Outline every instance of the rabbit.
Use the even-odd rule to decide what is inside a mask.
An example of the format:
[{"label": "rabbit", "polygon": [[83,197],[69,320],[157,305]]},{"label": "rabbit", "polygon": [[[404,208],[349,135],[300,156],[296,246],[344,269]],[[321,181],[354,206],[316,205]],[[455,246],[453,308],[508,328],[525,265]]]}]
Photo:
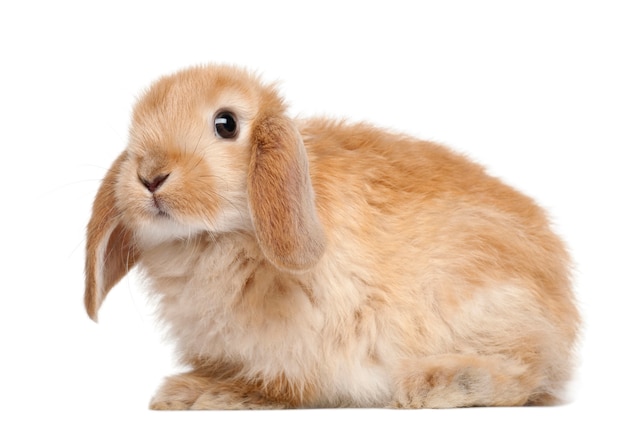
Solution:
[{"label": "rabbit", "polygon": [[156,318],[164,324],[185,372],[166,378],[150,402],[151,410],[347,407],[432,408],[483,406],[549,405],[562,402],[573,373],[580,318],[571,284],[571,261],[564,243],[552,232],[547,214],[531,199],[488,174],[483,167],[444,146],[362,123],[326,118],[291,118],[276,84],[266,84],[256,72],[234,66],[212,64],[188,68],[157,80],[135,103],[127,147],[112,164],[97,193],[87,228],[85,308],[93,321],[108,292],[136,265],[156,306]]}]

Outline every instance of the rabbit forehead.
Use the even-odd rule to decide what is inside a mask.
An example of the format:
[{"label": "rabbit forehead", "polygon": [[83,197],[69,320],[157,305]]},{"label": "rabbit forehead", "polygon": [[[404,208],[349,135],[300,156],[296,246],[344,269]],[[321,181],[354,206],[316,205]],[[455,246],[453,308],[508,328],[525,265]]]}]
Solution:
[{"label": "rabbit forehead", "polygon": [[134,120],[139,122],[143,117],[158,114],[164,114],[174,118],[188,115],[192,111],[207,107],[217,108],[224,107],[232,107],[241,110],[243,114],[252,115],[259,107],[259,102],[266,90],[258,78],[252,74],[237,68],[208,66],[203,68],[191,68],[160,79],[153,84],[138,102],[135,107]]},{"label": "rabbit forehead", "polygon": [[246,93],[242,93],[239,89],[231,88],[226,88],[209,96],[205,102],[201,105],[201,110],[205,112],[205,117],[212,121],[214,115],[222,111],[229,111],[235,113],[240,121],[248,123],[253,120],[254,116],[259,110],[259,102],[258,98]]}]

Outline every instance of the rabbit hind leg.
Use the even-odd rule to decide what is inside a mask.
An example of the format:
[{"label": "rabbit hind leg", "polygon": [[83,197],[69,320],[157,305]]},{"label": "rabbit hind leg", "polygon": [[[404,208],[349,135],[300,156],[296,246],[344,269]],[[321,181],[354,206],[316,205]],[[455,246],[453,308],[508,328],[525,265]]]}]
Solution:
[{"label": "rabbit hind leg", "polygon": [[396,376],[396,393],[392,406],[398,408],[445,408],[479,406],[518,406],[544,400],[545,395],[537,393],[541,379],[530,367],[517,360],[497,355],[486,356],[459,354],[444,354],[407,361],[400,368],[403,372]]}]

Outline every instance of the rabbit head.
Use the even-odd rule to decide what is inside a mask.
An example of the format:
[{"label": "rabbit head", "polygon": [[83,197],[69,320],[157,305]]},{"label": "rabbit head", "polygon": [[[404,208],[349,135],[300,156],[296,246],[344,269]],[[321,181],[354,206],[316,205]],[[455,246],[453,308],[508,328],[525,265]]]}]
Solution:
[{"label": "rabbit head", "polygon": [[95,320],[100,306],[107,293],[141,258],[142,250],[173,240],[191,237],[201,232],[220,233],[236,231],[253,232],[266,259],[281,270],[298,271],[312,267],[323,253],[325,245],[323,230],[316,212],[306,153],[298,130],[285,113],[286,108],[273,86],[264,86],[252,73],[227,67],[197,67],[165,77],[156,82],[136,104],[127,147],[111,166],[97,194],[87,232],[85,307],[90,317]]}]

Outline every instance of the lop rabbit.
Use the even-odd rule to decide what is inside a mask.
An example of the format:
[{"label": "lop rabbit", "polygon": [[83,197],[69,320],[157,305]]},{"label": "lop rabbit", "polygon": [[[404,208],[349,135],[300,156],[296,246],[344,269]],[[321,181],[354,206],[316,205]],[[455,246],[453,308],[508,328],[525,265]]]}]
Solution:
[{"label": "lop rabbit", "polygon": [[448,407],[544,404],[555,402],[570,377],[579,319],[571,288],[568,256],[562,242],[551,230],[545,213],[530,199],[487,174],[482,167],[440,145],[368,126],[323,118],[291,119],[275,87],[263,84],[254,74],[242,69],[213,65],[187,69],[156,81],[135,106],[128,146],[109,169],[97,194],[87,232],[85,306],[94,321],[107,292],[136,264],[143,274],[187,372],[166,379],[150,403],[152,409],[222,409],[304,407]]}]

